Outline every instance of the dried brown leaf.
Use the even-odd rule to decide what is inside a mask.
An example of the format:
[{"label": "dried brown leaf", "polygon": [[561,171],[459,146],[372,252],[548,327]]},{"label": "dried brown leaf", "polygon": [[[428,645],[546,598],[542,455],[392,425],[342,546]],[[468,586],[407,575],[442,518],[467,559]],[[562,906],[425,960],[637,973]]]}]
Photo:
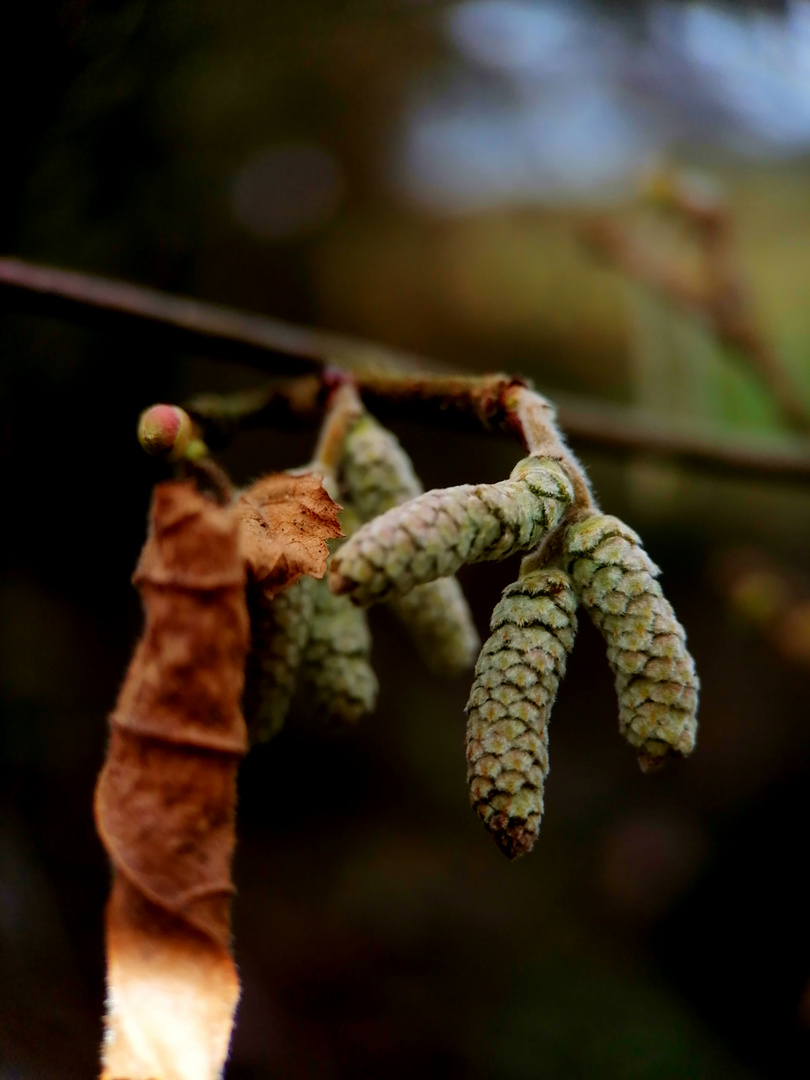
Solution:
[{"label": "dried brown leaf", "polygon": [[217,1080],[226,1058],[239,984],[230,951],[231,862],[235,839],[236,771],[248,741],[239,707],[248,639],[244,567],[235,512],[208,501],[188,483],[166,483],[156,488],[151,515],[151,531],[134,578],[144,597],[147,619],[112,717],[108,755],[96,789],[96,825],[114,866],[114,884],[107,912],[108,1010],[103,1057],[102,1080]]},{"label": "dried brown leaf", "polygon": [[278,473],[263,477],[242,494],[235,506],[240,525],[240,540],[251,578],[260,584],[265,597],[269,599],[296,581],[305,574],[321,579],[325,573],[329,551],[325,541],[342,536],[338,519],[339,505],[330,498],[317,475]]}]

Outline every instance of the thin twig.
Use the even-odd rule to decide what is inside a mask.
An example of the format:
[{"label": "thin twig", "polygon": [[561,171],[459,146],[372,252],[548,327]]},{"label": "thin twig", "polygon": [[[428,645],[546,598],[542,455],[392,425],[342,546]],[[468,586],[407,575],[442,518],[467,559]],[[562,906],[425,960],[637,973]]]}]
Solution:
[{"label": "thin twig", "polygon": [[639,415],[638,410],[614,404],[589,402],[571,395],[565,395],[563,400],[556,400],[559,425],[579,448],[589,447],[596,451],[614,452],[624,456],[629,453],[654,455],[673,459],[686,466],[713,473],[739,477],[806,483],[810,480],[810,449],[805,441],[792,437],[773,438],[750,434],[743,439],[716,428],[712,431],[703,426],[700,431],[686,426],[669,425],[656,416]]},{"label": "thin twig", "polygon": [[184,408],[193,418],[207,444],[214,450],[226,445],[241,431],[268,428],[293,431],[320,423],[331,390],[320,375],[306,375],[295,378],[276,380],[255,388],[226,394],[209,393],[197,395],[184,403]]},{"label": "thin twig", "polygon": [[[356,372],[356,383],[365,405],[382,420],[412,419],[464,431],[487,429],[506,433],[502,402],[505,389],[526,383],[506,375],[471,377],[456,374],[427,376],[423,372],[447,370],[447,366],[345,338],[105,279],[0,257],[0,293],[22,307],[33,298],[35,310],[44,315],[62,315],[75,319],[101,312],[119,330],[126,325],[148,325],[166,344],[178,331],[185,346],[205,355],[240,360],[275,374],[307,371],[320,373],[276,382],[238,395],[199,397],[186,404],[213,450],[226,443],[237,431],[252,427],[298,427],[319,424],[333,384],[319,372],[342,356],[344,368]],[[558,419],[567,436],[579,445],[623,454],[648,452],[674,458],[688,465],[717,472],[803,482],[810,480],[810,449],[802,444],[779,442],[754,444],[723,436],[664,426],[659,419],[641,419],[635,410],[568,397],[558,407]],[[355,348],[361,360],[352,363]],[[419,371],[419,378],[402,378]]]},{"label": "thin twig", "polygon": [[234,489],[230,478],[222,467],[209,457],[194,459],[184,459],[180,464],[179,468],[180,474],[194,480],[199,490],[207,494],[221,505],[227,506],[232,500],[234,496]]},{"label": "thin twig", "polygon": [[[646,416],[629,407],[554,394],[559,426],[577,446],[623,455],[648,453],[674,459],[684,465],[715,473],[803,482],[810,480],[810,448],[795,438],[764,439],[751,435],[743,441],[724,432],[665,425],[659,417]],[[497,434],[517,436],[501,407],[504,394],[524,383],[504,376],[453,379],[424,377],[420,381],[370,377],[357,379],[355,383],[367,408],[382,421],[412,420],[470,433],[486,429]],[[198,398],[183,404],[202,427],[209,446],[219,446],[239,431],[265,426],[288,428],[313,427],[322,420],[326,396],[319,378],[305,377],[298,380],[280,380],[263,389],[236,395],[206,395],[202,414],[196,412]],[[237,405],[255,401],[257,410],[239,415]],[[224,429],[216,418],[220,408],[226,420]],[[456,397],[449,391],[453,382],[459,392]]]},{"label": "thin twig", "polygon": [[188,298],[170,295],[146,287],[8,257],[0,257],[0,295],[13,299],[17,305],[38,314],[63,317],[92,325],[110,326],[119,331],[129,326],[151,335],[157,334],[164,345],[221,359],[240,361],[275,375],[299,374],[331,365],[352,371],[393,369],[401,372],[425,370],[426,362],[408,354],[338,334],[316,331],[278,320]]},{"label": "thin twig", "polygon": [[325,419],[320,431],[317,445],[313,457],[313,463],[332,474],[336,474],[344,455],[346,438],[351,428],[364,413],[364,407],[355,387],[347,381],[335,390],[330,399]]},{"label": "thin twig", "polygon": [[607,216],[593,217],[582,225],[582,235],[591,248],[603,259],[625,275],[674,302],[707,326],[720,342],[746,363],[768,389],[788,422],[802,433],[810,430],[810,405],[789,376],[783,361],[760,325],[750,288],[740,271],[739,260],[733,247],[731,215],[725,201],[679,174],[668,173],[660,178],[654,193],[654,202],[687,223],[697,243],[701,258],[701,275],[699,281],[670,259],[663,258],[624,223]]},{"label": "thin twig", "polygon": [[555,409],[548,401],[535,391],[523,386],[514,386],[504,399],[504,404],[520,434],[525,447],[531,454],[559,458],[571,479],[574,487],[574,504],[580,510],[595,508],[592,491],[586,475],[579,462],[564,443],[555,421]]}]

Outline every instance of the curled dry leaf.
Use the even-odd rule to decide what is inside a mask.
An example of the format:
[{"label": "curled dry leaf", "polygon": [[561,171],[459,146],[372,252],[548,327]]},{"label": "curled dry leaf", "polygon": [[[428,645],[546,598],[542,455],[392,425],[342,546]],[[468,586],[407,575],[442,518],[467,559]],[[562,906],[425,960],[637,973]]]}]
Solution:
[{"label": "curled dry leaf", "polygon": [[229,946],[237,766],[248,745],[239,706],[248,638],[244,561],[240,552],[236,514],[205,499],[190,483],[165,483],[156,488],[151,514],[151,530],[134,578],[143,595],[147,619],[111,719],[110,745],[96,791],[96,824],[114,867],[114,883],[107,913],[108,1009],[103,1057],[102,1080],[217,1080],[226,1059],[239,985]]},{"label": "curled dry leaf", "polygon": [[277,473],[260,479],[241,495],[236,504],[236,513],[239,520],[240,540],[250,576],[261,588],[266,601],[306,574],[318,578],[324,575],[329,554],[326,541],[343,535],[338,520],[339,505],[332,500],[323,488],[320,477],[312,474]]}]

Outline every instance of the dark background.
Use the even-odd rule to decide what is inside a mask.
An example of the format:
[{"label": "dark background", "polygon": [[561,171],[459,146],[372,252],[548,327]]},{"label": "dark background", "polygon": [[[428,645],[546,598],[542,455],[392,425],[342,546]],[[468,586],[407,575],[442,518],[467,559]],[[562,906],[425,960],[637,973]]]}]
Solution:
[{"label": "dark background", "polygon": [[[478,370],[516,370],[552,393],[582,394],[751,439],[783,430],[769,393],[699,327],[596,263],[576,236],[584,212],[626,206],[648,164],[666,155],[723,185],[734,217],[739,266],[752,285],[765,327],[799,388],[810,396],[810,156],[810,4],[758,5],[387,1],[38,3],[4,10],[0,49],[3,102],[0,250],[376,339]],[[378,714],[341,739],[291,724],[273,744],[252,752],[242,771],[234,944],[244,986],[229,1077],[405,1078],[778,1078],[806,1075],[810,1064],[810,938],[803,868],[809,826],[810,496],[801,484],[711,476],[643,455],[583,452],[603,506],[641,531],[688,633],[703,683],[699,748],[692,759],[645,778],[616,732],[616,704],[600,638],[584,621],[553,718],[545,820],[536,851],[513,865],[504,860],[467,806],[462,745],[467,681],[443,683],[422,670],[397,626],[375,610],[375,662],[382,688]],[[130,574],[143,538],[150,487],[165,471],[140,453],[133,432],[139,411],[152,402],[253,385],[258,373],[145,343],[137,334],[84,329],[3,301],[0,313],[4,565],[0,601],[0,1079],[66,1079],[94,1074],[103,1007],[102,914],[109,874],[90,814],[94,779],[105,752],[106,720],[141,621]],[[396,428],[428,486],[503,478],[517,455],[508,444],[403,425]],[[312,435],[244,435],[222,456],[237,481],[308,459]],[[461,574],[481,629],[516,565],[476,567]]]}]

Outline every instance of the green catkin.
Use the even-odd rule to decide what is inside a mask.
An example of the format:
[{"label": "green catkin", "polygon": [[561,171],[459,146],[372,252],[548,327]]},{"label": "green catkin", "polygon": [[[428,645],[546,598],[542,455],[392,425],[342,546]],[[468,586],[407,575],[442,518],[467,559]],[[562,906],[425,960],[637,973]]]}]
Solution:
[{"label": "green catkin", "polygon": [[[390,597],[389,606],[406,628],[426,666],[438,674],[453,676],[471,668],[480,647],[480,642],[469,607],[459,584],[454,577],[443,577],[414,588],[405,595]],[[341,486],[347,493],[355,510],[364,521],[371,521],[392,508],[421,495],[423,488],[410,460],[395,436],[366,413],[353,426],[347,436],[341,466]]]},{"label": "green catkin", "polygon": [[347,598],[333,595],[329,589],[327,580],[312,581],[313,607],[308,639],[299,671],[298,688],[293,708],[306,717],[334,726],[354,725],[361,717],[373,711],[376,703],[378,683],[370,663],[371,637],[365,611],[352,604]]},{"label": "green catkin", "polygon": [[431,671],[439,675],[450,677],[469,671],[475,662],[481,643],[470,609],[460,585],[455,577],[446,577],[415,587],[406,595],[392,597],[388,602],[391,609],[409,632],[420,658]]},{"label": "green catkin", "polygon": [[[365,611],[355,606],[345,597],[333,596],[326,577],[320,580],[309,579],[308,586],[312,603],[306,643],[298,672],[297,686],[292,708],[297,715],[335,727],[352,725],[375,708],[379,685],[370,663],[372,640]],[[341,528],[348,537],[358,528],[360,520],[353,506],[345,505],[340,514]],[[324,487],[333,498],[337,497],[337,479],[328,469],[323,476]]]},{"label": "green catkin", "polygon": [[364,414],[352,427],[346,437],[340,471],[341,490],[346,491],[356,512],[363,521],[370,521],[389,510],[422,494],[423,488],[410,459],[395,436],[368,414]]},{"label": "green catkin", "polygon": [[[252,743],[269,740],[280,731],[291,708],[296,712],[334,724],[353,723],[375,707],[378,685],[369,661],[371,638],[365,613],[346,598],[331,595],[327,579],[317,580],[306,575],[271,601],[257,587],[249,598],[252,642],[247,664],[243,709]],[[341,512],[341,525],[349,535],[359,526],[359,518],[350,506]],[[323,477],[324,487],[334,496],[338,490],[334,477],[327,471]],[[300,471],[312,471],[312,465]]]},{"label": "green catkin", "polygon": [[463,564],[502,559],[533,546],[560,521],[573,496],[572,484],[558,460],[531,456],[516,464],[509,479],[496,484],[469,485],[433,490],[392,509],[364,525],[333,558],[332,587],[335,592],[348,594],[354,602],[366,605],[410,592],[414,587],[455,573]]},{"label": "green catkin", "polygon": [[688,755],[694,747],[697,727],[696,714],[699,684],[692,658],[686,648],[685,633],[656,579],[660,571],[646,554],[636,533],[617,518],[595,514],[574,523],[567,530],[563,542],[566,564],[582,602],[605,639],[609,663],[615,675],[621,733],[638,752],[639,762],[645,772],[658,767],[668,754]]},{"label": "green catkin", "polygon": [[251,631],[251,649],[247,660],[243,708],[251,743],[268,741],[281,730],[294,694],[298,673],[308,637],[313,610],[313,579],[304,577],[270,601],[258,588],[249,593],[249,604]]},{"label": "green catkin", "polygon": [[575,636],[577,599],[569,575],[557,568],[543,568],[527,573],[507,588],[492,614],[490,636],[481,650],[467,707],[468,714],[466,748],[471,802],[503,852],[511,859],[530,851],[537,837],[542,816],[544,784],[548,769],[548,720]]}]

